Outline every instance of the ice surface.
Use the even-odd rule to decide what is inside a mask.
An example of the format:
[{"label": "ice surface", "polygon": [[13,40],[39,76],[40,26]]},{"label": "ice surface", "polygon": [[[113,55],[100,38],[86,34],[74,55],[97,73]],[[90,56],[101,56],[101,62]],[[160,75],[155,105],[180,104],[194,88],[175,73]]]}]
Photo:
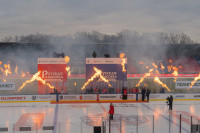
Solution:
[{"label": "ice surface", "polygon": [[[109,127],[108,117],[109,103],[101,103],[61,104],[52,104],[46,102],[42,103],[0,103],[0,113],[1,117],[0,122],[0,128],[8,127],[9,132],[20,132],[18,127],[31,127],[32,131],[28,131],[26,132],[49,133],[47,132],[56,133],[93,133],[93,127],[102,125],[102,118],[106,123],[106,129],[107,133],[108,133]],[[156,133],[167,133],[171,132],[172,133],[179,132],[180,122],[180,113],[182,118],[181,125],[182,125],[181,129],[182,133],[190,133],[191,116],[193,116],[193,123],[198,123],[200,112],[200,101],[175,101],[173,105],[173,111],[168,111],[168,107],[164,101],[160,102],[140,103],[114,103],[115,109],[114,119],[111,123],[111,133],[120,133],[120,131],[123,133],[142,133],[146,132],[151,133],[155,132]],[[55,130],[43,130],[43,127],[53,127]]]}]

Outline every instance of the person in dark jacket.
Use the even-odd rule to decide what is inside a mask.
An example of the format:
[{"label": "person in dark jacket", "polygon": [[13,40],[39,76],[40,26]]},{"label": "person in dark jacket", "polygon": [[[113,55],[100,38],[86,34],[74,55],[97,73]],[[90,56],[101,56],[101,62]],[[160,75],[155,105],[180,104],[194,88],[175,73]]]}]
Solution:
[{"label": "person in dark jacket", "polygon": [[142,88],[141,92],[142,94],[142,101],[144,101],[145,97],[146,90],[144,89],[146,88]]},{"label": "person in dark jacket", "polygon": [[114,108],[114,106],[111,102],[109,112],[110,116],[110,120],[113,120]]},{"label": "person in dark jacket", "polygon": [[151,92],[150,89],[147,89],[146,94],[147,98],[147,102],[149,102],[149,97]]},{"label": "person in dark jacket", "polygon": [[95,58],[97,57],[97,56],[96,52],[94,51],[92,55],[94,59]]},{"label": "person in dark jacket", "polygon": [[172,110],[173,101],[173,97],[174,96],[170,95],[169,100],[169,110]]}]

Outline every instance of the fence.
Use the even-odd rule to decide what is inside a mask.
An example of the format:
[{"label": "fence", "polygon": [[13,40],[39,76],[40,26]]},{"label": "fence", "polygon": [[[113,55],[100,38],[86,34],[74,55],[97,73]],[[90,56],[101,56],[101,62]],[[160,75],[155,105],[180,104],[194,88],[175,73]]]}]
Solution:
[{"label": "fence", "polygon": [[[105,118],[97,116],[98,117],[92,117],[84,118],[79,122],[71,122],[71,120],[70,119],[65,122],[59,122],[51,123],[45,122],[41,123],[40,121],[35,120],[35,122],[30,121],[26,123],[4,124],[0,124],[0,132],[19,133],[23,132],[34,133],[65,133],[63,132],[72,133],[145,133],[143,132],[153,133],[200,133],[200,119],[196,117],[188,116],[187,115],[172,113],[170,111],[168,115],[157,114],[153,115],[119,115],[115,114],[113,120],[109,120],[108,116]],[[101,127],[97,129],[99,130],[95,130],[96,127]]]}]

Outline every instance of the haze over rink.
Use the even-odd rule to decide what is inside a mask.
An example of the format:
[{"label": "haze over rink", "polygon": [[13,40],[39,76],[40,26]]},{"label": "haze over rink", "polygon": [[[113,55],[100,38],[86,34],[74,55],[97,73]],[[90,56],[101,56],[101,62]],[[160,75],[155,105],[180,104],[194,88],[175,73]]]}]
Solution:
[{"label": "haze over rink", "polygon": [[[107,119],[106,128],[108,133],[108,117],[109,103],[102,103],[98,104],[94,103],[88,104],[89,103],[79,104],[60,104],[38,103],[0,103],[0,112],[1,117],[0,126],[3,127],[8,127],[9,131],[14,130],[12,126],[19,124],[33,127],[35,122],[34,116],[35,118],[37,114],[43,115],[44,119],[40,120],[42,125],[40,126],[54,126],[54,131],[50,131],[55,133],[60,132],[81,133],[93,133],[93,126],[100,126],[101,122],[101,118]],[[187,119],[189,121],[182,121],[182,133],[190,133],[190,119],[191,115],[196,116],[200,116],[200,101],[174,101],[173,111],[171,112],[168,111],[168,107],[164,101],[160,102],[139,103],[114,103],[115,109],[114,120],[112,121],[111,128],[112,132],[119,133],[120,131],[120,116],[122,116],[122,132],[127,133],[135,132],[137,127],[136,124],[136,119],[139,119],[138,132],[153,132],[152,120],[153,122],[153,114],[154,116],[155,132],[169,132],[169,123],[170,123],[170,132],[179,132],[179,114],[181,113],[183,118]],[[38,132],[51,132],[49,131],[42,131],[42,127]],[[170,119],[169,121],[169,114],[171,114]],[[15,130],[16,133],[20,131]],[[35,132],[34,130],[30,132]],[[26,116],[28,119],[26,120]]]}]

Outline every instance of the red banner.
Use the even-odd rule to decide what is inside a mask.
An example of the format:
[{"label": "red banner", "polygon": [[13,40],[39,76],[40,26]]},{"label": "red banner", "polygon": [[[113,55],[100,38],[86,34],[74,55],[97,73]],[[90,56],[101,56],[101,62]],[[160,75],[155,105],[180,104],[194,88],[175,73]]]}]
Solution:
[{"label": "red banner", "polygon": [[[65,68],[67,67],[67,63],[66,63],[64,58],[39,58],[38,61],[38,71],[41,71],[40,77],[48,83],[50,83],[50,85],[55,87],[55,90],[56,88],[59,94],[61,91],[62,88],[64,90],[61,92],[66,92],[65,81],[66,83],[67,78],[67,72]],[[48,86],[41,84],[43,83],[38,82],[38,94],[47,94],[54,93],[54,89],[48,87]]]},{"label": "red banner", "polygon": [[[153,76],[162,77],[174,77],[174,75],[170,74],[152,74],[149,76],[147,77],[155,77]],[[178,74],[177,78],[178,77],[198,77],[198,74]],[[85,78],[85,74],[71,74],[69,77],[69,78],[80,77]],[[128,78],[133,77],[141,77],[145,75],[146,74],[127,74],[127,76]]]}]

